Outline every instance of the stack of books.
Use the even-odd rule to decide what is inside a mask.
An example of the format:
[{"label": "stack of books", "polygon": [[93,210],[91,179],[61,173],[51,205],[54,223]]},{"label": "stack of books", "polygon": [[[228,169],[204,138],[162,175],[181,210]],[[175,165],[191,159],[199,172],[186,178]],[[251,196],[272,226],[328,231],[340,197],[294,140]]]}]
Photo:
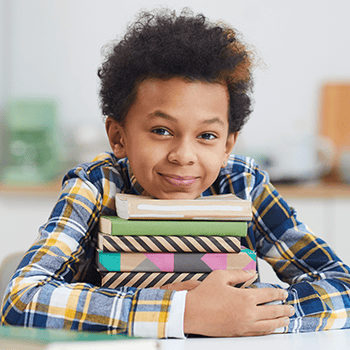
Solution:
[{"label": "stack of books", "polygon": [[[200,198],[193,200],[160,200],[134,195],[116,194],[116,211],[118,216],[102,216],[99,223],[98,250],[96,256],[96,264],[101,277],[101,286],[111,288],[126,286],[140,288],[159,287],[165,284],[184,281],[192,279],[202,281],[214,270],[239,269],[256,270],[256,253],[242,246],[240,241],[247,233],[247,225],[252,216],[251,201],[240,199],[233,195],[220,195]],[[253,282],[254,278],[247,282],[235,287],[244,287]]]}]

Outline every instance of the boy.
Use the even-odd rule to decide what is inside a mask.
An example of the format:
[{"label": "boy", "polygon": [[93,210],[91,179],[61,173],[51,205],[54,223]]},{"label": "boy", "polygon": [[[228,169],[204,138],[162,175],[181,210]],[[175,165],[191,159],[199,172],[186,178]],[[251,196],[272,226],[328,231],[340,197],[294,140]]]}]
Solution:
[{"label": "boy", "polygon": [[[249,158],[230,155],[238,134],[250,113],[251,57],[232,29],[210,23],[204,16],[183,12],[178,18],[174,13],[160,12],[156,14],[144,13],[129,30],[123,40],[113,46],[99,72],[101,83],[101,107],[106,118],[106,130],[113,153],[102,154],[91,163],[78,166],[67,173],[59,199],[48,221],[40,230],[40,236],[26,254],[8,287],[2,310],[2,323],[28,326],[110,332],[149,337],[184,337],[184,333],[212,336],[236,336],[268,334],[282,327],[287,333],[349,327],[350,291],[350,271],[322,240],[316,237],[301,223],[269,182],[268,176]],[[215,271],[202,282],[185,282],[154,289],[119,288],[114,290],[99,287],[98,275],[91,265],[96,244],[97,226],[100,215],[115,215],[114,196],[118,191],[167,199],[193,198],[231,192],[244,199],[251,198],[253,205],[253,219],[248,228],[248,236],[241,242],[271,264],[281,279],[291,284],[287,291],[277,286],[259,283],[248,289],[236,289],[232,285],[249,280],[253,276],[247,271]]]}]

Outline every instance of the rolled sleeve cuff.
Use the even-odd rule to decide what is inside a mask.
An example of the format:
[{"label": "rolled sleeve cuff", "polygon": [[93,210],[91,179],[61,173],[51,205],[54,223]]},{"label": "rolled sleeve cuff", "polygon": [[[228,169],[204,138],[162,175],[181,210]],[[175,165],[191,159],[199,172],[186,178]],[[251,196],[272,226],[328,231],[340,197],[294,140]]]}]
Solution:
[{"label": "rolled sleeve cuff", "polygon": [[168,338],[186,338],[184,334],[184,320],[185,304],[187,291],[176,291],[173,296],[170,309],[166,332]]}]

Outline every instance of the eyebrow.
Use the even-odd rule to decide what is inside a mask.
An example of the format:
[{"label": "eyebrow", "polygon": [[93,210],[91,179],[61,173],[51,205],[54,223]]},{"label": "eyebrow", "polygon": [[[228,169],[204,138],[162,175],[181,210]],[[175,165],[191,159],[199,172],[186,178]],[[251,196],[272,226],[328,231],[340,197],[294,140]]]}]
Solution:
[{"label": "eyebrow", "polygon": [[[161,118],[175,122],[177,122],[177,119],[174,117],[163,112],[159,110],[156,110],[156,111],[149,114],[146,116],[150,119],[159,118]],[[216,117],[208,119],[207,119],[202,122],[202,124],[213,124],[217,123],[223,125],[224,125],[223,121]]]}]

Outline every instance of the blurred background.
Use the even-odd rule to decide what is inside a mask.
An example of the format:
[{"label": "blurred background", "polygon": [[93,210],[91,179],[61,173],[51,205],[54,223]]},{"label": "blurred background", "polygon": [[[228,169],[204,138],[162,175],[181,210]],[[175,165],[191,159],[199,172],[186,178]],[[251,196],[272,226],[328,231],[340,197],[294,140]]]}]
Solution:
[{"label": "blurred background", "polygon": [[[51,179],[71,164],[90,160],[100,151],[108,149],[99,106],[97,69],[101,62],[100,50],[106,43],[122,36],[128,23],[132,22],[138,10],[166,6],[178,11],[187,6],[197,13],[202,12],[213,20],[222,20],[229,23],[241,33],[243,40],[249,44],[257,56],[257,66],[254,71],[255,84],[254,93],[254,113],[240,136],[236,152],[254,156],[266,168],[270,167],[270,175],[279,180],[286,176],[295,177],[294,169],[301,177],[319,173],[313,156],[320,143],[315,137],[319,132],[319,124],[322,88],[325,83],[346,83],[350,81],[350,45],[346,39],[350,29],[349,13],[350,5],[347,0],[282,2],[277,0],[242,0],[205,2],[197,0],[184,0],[158,2],[154,0],[131,0],[126,3],[118,0],[1,0],[0,5],[0,75],[0,105],[3,122],[8,122],[0,129],[12,131],[10,135],[5,132],[1,137],[2,180],[7,183],[22,181],[29,183]],[[299,154],[307,156],[310,163],[301,165]],[[327,158],[332,153],[328,149]]]},{"label": "blurred background", "polygon": [[[155,0],[26,0],[0,0],[0,147],[1,177],[0,215],[6,224],[1,236],[13,230],[13,213],[17,211],[24,226],[17,230],[19,237],[26,236],[23,232],[31,231],[27,239],[22,241],[23,249],[34,239],[39,225],[46,219],[57,196],[57,191],[27,190],[28,186],[44,188],[53,181],[58,183],[61,176],[72,165],[93,159],[100,151],[109,150],[99,107],[97,69],[102,61],[101,48],[110,41],[122,37],[127,25],[132,22],[138,10],[166,6],[179,11],[184,7],[189,7],[196,13],[203,13],[214,21],[221,20],[230,24],[240,32],[257,57],[257,65],[254,71],[254,111],[239,138],[235,152],[254,156],[275,182],[315,182],[334,169],[334,164],[338,164],[337,181],[350,182],[349,124],[350,45],[348,38],[350,31],[350,4],[348,0],[295,0],[291,2],[275,0],[220,0],[212,1],[190,0],[171,0],[159,2]],[[319,226],[320,234],[333,239],[332,227],[328,222],[319,224],[320,212],[329,213],[329,201],[322,197],[322,203],[312,203],[316,209],[314,222]],[[341,198],[346,206],[349,198]],[[334,216],[331,222],[339,222]]]}]

